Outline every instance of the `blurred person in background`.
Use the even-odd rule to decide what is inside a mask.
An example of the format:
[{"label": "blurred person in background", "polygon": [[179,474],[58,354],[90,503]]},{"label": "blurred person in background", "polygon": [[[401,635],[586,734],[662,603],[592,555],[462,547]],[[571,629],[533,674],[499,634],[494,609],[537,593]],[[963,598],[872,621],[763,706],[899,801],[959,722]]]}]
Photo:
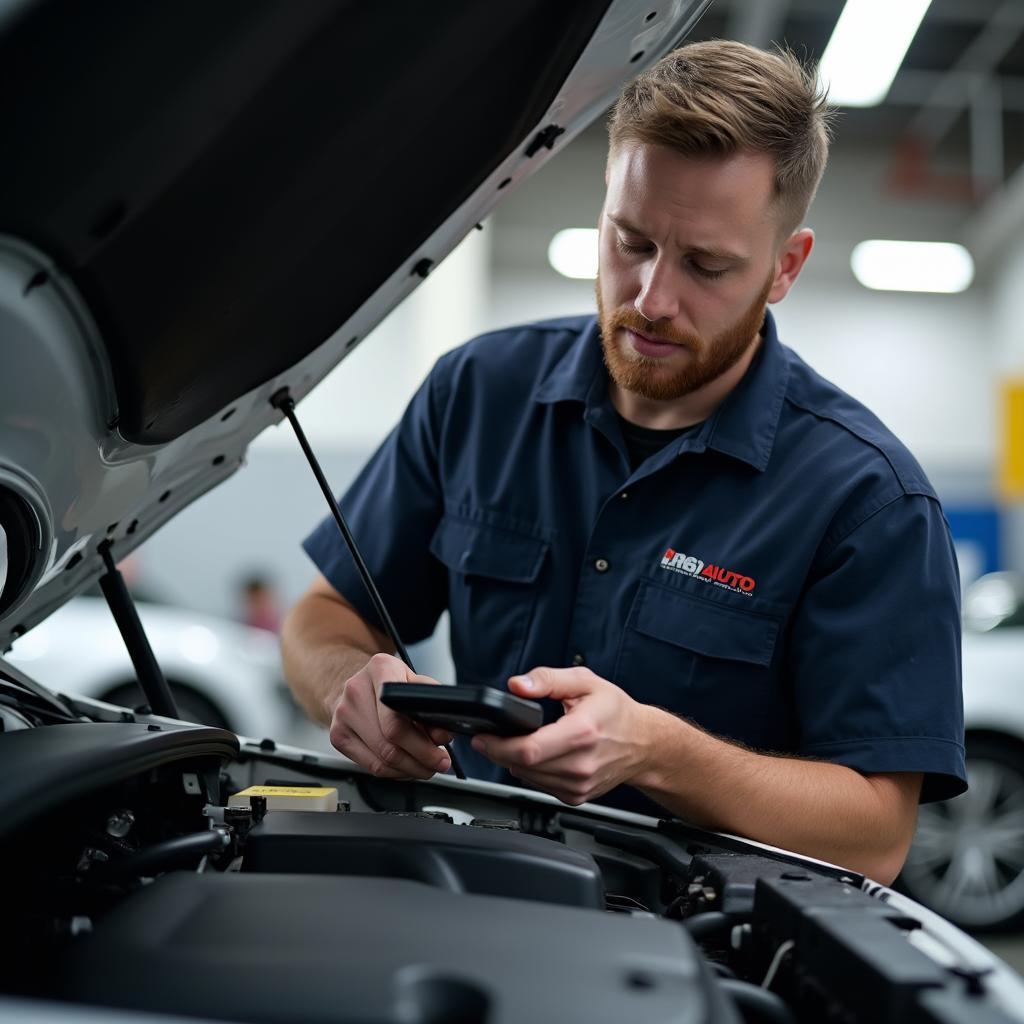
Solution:
[{"label": "blurred person in background", "polygon": [[238,590],[239,598],[240,620],[250,627],[262,629],[275,633],[279,633],[282,618],[280,601],[275,588],[267,576],[255,573],[245,577]]}]

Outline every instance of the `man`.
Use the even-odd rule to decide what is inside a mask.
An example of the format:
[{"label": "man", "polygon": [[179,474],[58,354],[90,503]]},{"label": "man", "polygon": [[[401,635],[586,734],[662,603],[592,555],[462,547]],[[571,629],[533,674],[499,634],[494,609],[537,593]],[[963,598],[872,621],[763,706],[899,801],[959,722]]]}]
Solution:
[{"label": "man", "polygon": [[[722,41],[684,46],[626,88],[611,117],[606,199],[600,217],[599,318],[574,318],[492,333],[443,357],[343,503],[404,640],[426,638],[447,607],[458,681],[505,685],[520,697],[547,698],[562,715],[526,738],[477,737],[459,752],[471,775],[532,785],[572,804],[594,799],[637,809],[663,808],[690,821],[837,862],[887,882],[897,874],[912,838],[918,801],[949,797],[964,789],[957,579],[950,536],[933,490],[912,457],[875,417],[781,346],[767,305],[787,295],[812,249],[813,233],[801,225],[827,160],[827,113],[812,79],[793,58]],[[322,574],[292,612],[283,631],[286,674],[307,711],[330,725],[334,746],[381,777],[425,777],[449,767],[439,731],[429,732],[378,704],[382,682],[416,678],[395,658],[329,521],[305,542]]]}]

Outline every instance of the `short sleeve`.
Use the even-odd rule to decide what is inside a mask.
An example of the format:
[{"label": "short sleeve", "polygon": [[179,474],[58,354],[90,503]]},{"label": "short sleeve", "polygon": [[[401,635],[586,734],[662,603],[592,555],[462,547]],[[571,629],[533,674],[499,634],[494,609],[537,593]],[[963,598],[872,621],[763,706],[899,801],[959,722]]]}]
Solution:
[{"label": "short sleeve", "polygon": [[791,653],[800,753],[846,765],[862,772],[924,772],[922,802],[951,798],[966,790],[960,639],[959,583],[954,551],[948,528],[936,499],[922,494],[903,494],[872,513],[822,553],[794,617]]},{"label": "short sleeve", "polygon": [[[440,363],[413,397],[402,418],[339,501],[347,523],[403,641],[412,644],[430,636],[447,601],[447,580],[442,566],[430,553],[430,541],[443,512],[438,460],[438,440],[442,416]],[[328,515],[303,542],[303,548],[332,586],[359,610],[367,621],[383,629],[333,517]]]}]

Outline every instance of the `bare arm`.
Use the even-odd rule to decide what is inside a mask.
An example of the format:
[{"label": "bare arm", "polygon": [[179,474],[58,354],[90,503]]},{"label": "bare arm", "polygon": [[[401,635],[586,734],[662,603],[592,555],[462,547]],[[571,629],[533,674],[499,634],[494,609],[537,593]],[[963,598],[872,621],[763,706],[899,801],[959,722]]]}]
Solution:
[{"label": "bare arm", "polygon": [[855,869],[887,884],[899,873],[913,837],[922,775],[916,772],[864,774],[838,764],[757,753],[718,739],[659,709],[646,708],[650,731],[649,766],[636,777],[634,785],[681,817],[702,826],[738,834]]},{"label": "bare arm", "polygon": [[474,738],[474,747],[525,780],[573,805],[599,797],[620,783],[630,784],[686,820],[707,828],[728,832],[843,865],[887,884],[899,872],[913,836],[922,775],[918,772],[863,774],[842,765],[754,752],[715,737],[661,709],[636,702],[621,689],[584,668],[561,669],[539,668],[509,681],[509,690],[522,697],[549,697],[563,701],[565,716],[527,736],[506,739],[490,736]]},{"label": "bare arm", "polygon": [[427,778],[450,767],[450,759],[440,745],[451,738],[441,730],[428,731],[379,703],[380,686],[389,681],[437,682],[411,672],[405,664],[393,655],[394,648],[387,636],[368,624],[349,602],[320,575],[287,616],[282,631],[282,654],[285,676],[298,702],[313,719],[329,726],[331,743],[343,754],[382,778]]},{"label": "bare arm", "polygon": [[395,649],[388,636],[367,624],[355,608],[320,574],[289,613],[282,626],[281,643],[284,674],[296,699],[310,717],[321,724],[329,725],[334,705],[343,693],[345,681],[359,671],[376,652],[393,654]]}]

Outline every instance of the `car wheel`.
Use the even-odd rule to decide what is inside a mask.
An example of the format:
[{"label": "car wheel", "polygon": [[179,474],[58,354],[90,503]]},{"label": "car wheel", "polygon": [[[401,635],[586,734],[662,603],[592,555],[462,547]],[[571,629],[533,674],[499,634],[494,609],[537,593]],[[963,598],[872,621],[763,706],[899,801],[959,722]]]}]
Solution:
[{"label": "car wheel", "polygon": [[1011,742],[988,736],[968,739],[966,761],[969,791],[951,800],[920,806],[916,836],[900,878],[901,886],[911,897],[939,912],[958,926],[975,931],[1007,931],[1024,923],[1024,753]]},{"label": "car wheel", "polygon": [[[169,685],[177,707],[180,718],[186,721],[222,728],[230,729],[230,725],[221,710],[204,696],[191,687],[171,681]],[[148,703],[137,684],[123,684],[103,696],[103,700],[129,708],[136,708]]]}]

